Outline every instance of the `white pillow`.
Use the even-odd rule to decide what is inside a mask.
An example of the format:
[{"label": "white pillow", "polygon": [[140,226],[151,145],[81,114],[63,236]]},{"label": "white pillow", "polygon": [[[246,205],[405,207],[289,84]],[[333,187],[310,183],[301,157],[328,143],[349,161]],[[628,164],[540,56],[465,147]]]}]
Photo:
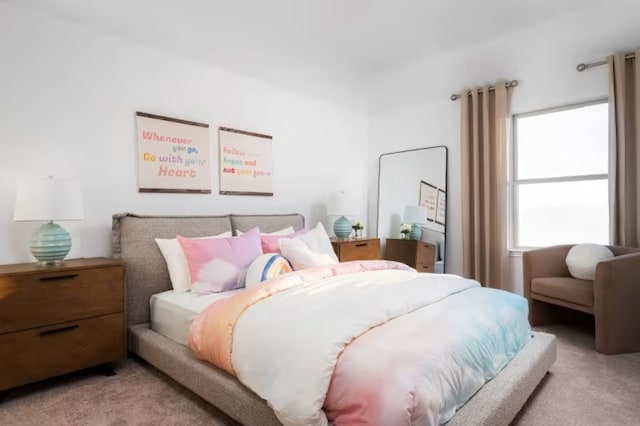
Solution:
[{"label": "white pillow", "polygon": [[[191,279],[187,261],[182,247],[177,239],[166,239],[154,238],[165,260],[168,270],[173,288],[175,292],[182,293],[189,291],[191,284]],[[231,237],[231,232],[227,231],[223,233],[215,236],[200,237],[200,239],[221,238],[226,238]]]},{"label": "white pillow", "polygon": [[566,264],[572,276],[577,279],[593,281],[595,278],[596,265],[601,261],[614,257],[614,255],[607,247],[596,244],[577,244],[570,249],[566,257]]},{"label": "white pillow", "polygon": [[279,243],[282,254],[291,264],[295,270],[305,269],[315,266],[334,264],[340,263],[334,251],[329,238],[322,224],[319,222],[316,227],[305,234],[297,237],[286,239],[287,238],[280,239]]},{"label": "white pillow", "polygon": [[292,272],[293,270],[290,264],[282,255],[275,253],[268,253],[260,256],[253,261],[246,272],[245,283],[245,287],[249,288],[256,285],[265,280],[287,273]]},{"label": "white pillow", "polygon": [[[262,233],[261,231],[261,235],[281,235],[286,236],[284,235],[289,235],[295,232],[295,229],[291,226],[281,229],[281,230],[269,233]],[[236,230],[236,235],[239,236],[244,234],[245,233],[237,229]]]}]

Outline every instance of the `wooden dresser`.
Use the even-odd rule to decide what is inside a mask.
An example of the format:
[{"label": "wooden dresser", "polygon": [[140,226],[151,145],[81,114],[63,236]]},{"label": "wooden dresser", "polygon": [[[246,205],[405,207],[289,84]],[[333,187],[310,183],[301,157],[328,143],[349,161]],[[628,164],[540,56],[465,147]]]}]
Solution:
[{"label": "wooden dresser", "polygon": [[332,238],[331,241],[333,248],[340,262],[344,262],[356,260],[380,260],[380,242],[379,238],[360,238],[340,239]]},{"label": "wooden dresser", "polygon": [[0,391],[58,375],[118,360],[126,356],[126,332],[124,265],[121,261],[105,258],[70,259],[56,266],[41,266],[35,263],[7,265],[0,265]]},{"label": "wooden dresser", "polygon": [[435,250],[435,245],[418,240],[390,239],[386,239],[385,259],[392,260],[404,263],[414,268],[419,272],[434,272]]}]

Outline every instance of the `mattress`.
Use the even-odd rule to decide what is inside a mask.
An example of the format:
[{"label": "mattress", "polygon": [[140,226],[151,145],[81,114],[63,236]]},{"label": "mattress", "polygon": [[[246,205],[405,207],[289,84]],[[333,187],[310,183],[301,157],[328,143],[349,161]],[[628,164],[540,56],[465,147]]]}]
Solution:
[{"label": "mattress", "polygon": [[188,335],[190,325],[194,318],[210,304],[218,300],[226,298],[244,290],[243,288],[229,291],[204,295],[197,295],[190,292],[182,293],[178,293],[172,290],[152,295],[150,302],[150,313],[151,329],[160,334],[180,344],[188,347]]}]

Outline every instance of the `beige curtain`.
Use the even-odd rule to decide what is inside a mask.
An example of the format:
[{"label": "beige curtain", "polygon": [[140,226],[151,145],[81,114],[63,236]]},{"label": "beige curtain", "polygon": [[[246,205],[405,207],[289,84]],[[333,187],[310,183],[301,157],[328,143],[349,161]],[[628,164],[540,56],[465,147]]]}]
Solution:
[{"label": "beige curtain", "polygon": [[486,87],[466,91],[461,94],[461,168],[462,190],[463,252],[463,276],[478,280],[482,285],[495,288],[508,288],[507,281],[507,209],[506,205],[507,181],[506,149],[507,145],[507,122],[509,115],[509,91],[503,82],[498,82],[493,91]]},{"label": "beige curtain", "polygon": [[640,50],[636,50],[634,59],[626,59],[624,54],[613,55],[608,58],[609,73],[609,109],[610,113],[609,126],[609,186],[610,208],[610,232],[612,244],[633,247],[638,247],[640,242],[640,197],[637,193],[640,189],[640,173],[638,169],[640,162],[640,68],[637,64]]}]

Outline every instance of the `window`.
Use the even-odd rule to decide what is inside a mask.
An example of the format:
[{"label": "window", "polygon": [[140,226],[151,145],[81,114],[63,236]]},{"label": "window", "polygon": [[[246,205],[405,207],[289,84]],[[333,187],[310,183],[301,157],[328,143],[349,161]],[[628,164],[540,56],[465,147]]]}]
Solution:
[{"label": "window", "polygon": [[512,248],[541,247],[557,244],[588,243],[608,244],[609,239],[608,178],[608,105],[605,100],[595,103],[586,104],[528,114],[513,116],[513,137],[510,188],[510,203],[512,214],[510,234]]}]

